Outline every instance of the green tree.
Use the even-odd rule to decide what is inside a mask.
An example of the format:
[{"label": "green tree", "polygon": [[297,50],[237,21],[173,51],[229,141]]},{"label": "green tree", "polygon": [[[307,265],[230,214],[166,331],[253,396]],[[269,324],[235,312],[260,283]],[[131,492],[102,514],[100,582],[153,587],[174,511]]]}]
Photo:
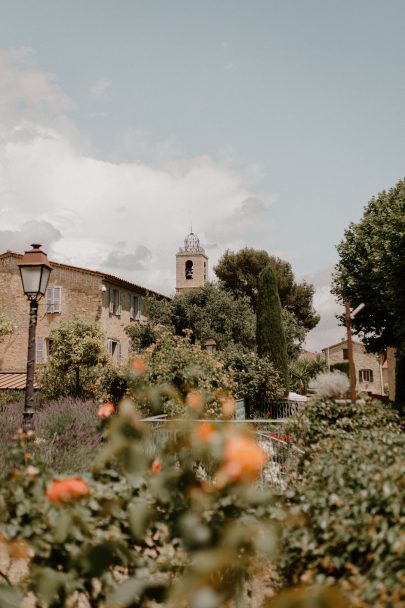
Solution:
[{"label": "green tree", "polygon": [[129,326],[126,331],[132,339],[135,350],[147,346],[155,341],[156,337],[152,327],[157,324],[168,326],[177,335],[184,337],[184,330],[192,330],[192,341],[197,340],[202,344],[210,337],[215,339],[220,350],[232,343],[240,343],[248,348],[255,349],[255,316],[251,308],[248,298],[244,297],[237,299],[231,294],[212,284],[207,284],[203,287],[178,294],[170,301],[148,298],[148,304],[149,324],[142,326],[135,324]]},{"label": "green tree", "polygon": [[353,223],[346,229],[344,238],[337,248],[340,256],[335,272],[333,283],[333,290],[341,303],[348,302],[354,307],[364,302],[366,306],[353,320],[353,331],[360,335],[370,351],[379,352],[390,346],[397,349],[396,399],[400,402],[405,402],[405,237],[405,180],[401,180],[389,192],[384,191],[372,198],[366,207],[362,219],[357,224]]},{"label": "green tree", "polygon": [[279,258],[269,255],[267,251],[250,248],[244,248],[237,252],[227,250],[214,269],[222,287],[237,297],[247,296],[251,301],[253,308],[257,313],[258,289],[258,278],[260,273],[265,267],[270,265],[276,277],[281,305],[295,315],[301,325],[308,331],[312,329],[317,325],[319,318],[313,308],[313,298],[314,290],[313,286],[305,282],[297,283],[290,264]]},{"label": "green tree", "polygon": [[13,324],[4,313],[0,312],[0,344],[5,338],[5,337],[13,333],[15,328]]},{"label": "green tree", "polygon": [[52,341],[52,351],[40,381],[42,391],[47,397],[52,398],[71,395],[76,397],[85,398],[93,396],[98,392],[96,387],[100,371],[107,361],[104,335],[97,325],[88,320],[80,318],[75,318],[71,321],[62,323],[50,333],[50,337]]},{"label": "green tree", "polygon": [[[156,340],[147,348],[134,353],[140,357],[145,369],[143,375],[136,374],[129,383],[129,394],[135,395],[139,390],[139,383],[164,385],[169,388],[164,398],[162,412],[173,415],[184,414],[184,398],[190,391],[194,392],[197,403],[201,394],[201,405],[204,409],[204,413],[209,416],[220,414],[220,404],[223,399],[236,393],[236,384],[233,378],[232,370],[225,369],[224,364],[215,356],[191,340],[192,333],[188,331],[181,337],[173,334],[167,327],[156,325]],[[146,415],[153,412],[143,410]]]},{"label": "green tree", "polygon": [[279,374],[287,393],[288,391],[289,381],[288,372],[288,367],[287,346],[282,321],[280,300],[277,288],[277,282],[271,266],[268,266],[260,272],[258,284],[257,315],[256,338],[258,355],[262,357],[268,357],[273,363],[276,370]]},{"label": "green tree", "polygon": [[305,395],[307,393],[309,382],[320,373],[326,371],[327,366],[325,361],[318,356],[313,359],[299,359],[291,361],[289,366],[290,384],[291,389]]}]

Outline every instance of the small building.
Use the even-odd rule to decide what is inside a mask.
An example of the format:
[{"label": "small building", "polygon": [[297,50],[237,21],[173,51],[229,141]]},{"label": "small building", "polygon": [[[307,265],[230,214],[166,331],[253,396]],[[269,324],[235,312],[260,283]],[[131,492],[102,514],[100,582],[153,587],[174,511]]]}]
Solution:
[{"label": "small building", "polygon": [[[382,365],[382,357],[366,351],[364,344],[353,340],[353,357],[356,374],[356,392],[365,392],[375,395],[385,395]],[[341,342],[322,349],[322,352],[329,369],[333,369],[334,364],[348,363],[348,345],[347,340],[342,340]]]},{"label": "small building", "polygon": [[[128,325],[146,320],[147,316],[145,297],[151,294],[164,300],[168,297],[104,272],[87,269],[51,261],[52,270],[46,296],[39,301],[36,347],[36,364],[45,364],[52,348],[51,332],[63,321],[69,321],[75,316],[85,318],[98,324],[106,338],[106,349],[112,360],[116,362],[128,359],[129,353],[130,341],[125,329]],[[22,289],[18,265],[23,255],[10,251],[0,254],[0,310],[6,314],[15,326],[15,331],[0,344],[0,371],[25,372],[27,359],[28,323],[29,306]]]}]

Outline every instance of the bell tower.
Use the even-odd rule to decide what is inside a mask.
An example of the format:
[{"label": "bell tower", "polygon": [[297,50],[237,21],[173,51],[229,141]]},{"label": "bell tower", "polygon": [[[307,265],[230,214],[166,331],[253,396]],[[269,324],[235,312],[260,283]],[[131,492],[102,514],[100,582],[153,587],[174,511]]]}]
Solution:
[{"label": "bell tower", "polygon": [[191,231],[184,241],[184,247],[181,247],[176,255],[176,294],[187,290],[202,287],[208,280],[208,258],[200,244],[198,236]]}]

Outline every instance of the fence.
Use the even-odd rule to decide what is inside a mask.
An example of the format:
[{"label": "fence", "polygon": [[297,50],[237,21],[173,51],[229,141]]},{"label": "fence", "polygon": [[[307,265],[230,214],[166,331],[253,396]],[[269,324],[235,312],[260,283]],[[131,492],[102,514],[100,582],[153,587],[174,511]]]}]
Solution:
[{"label": "fence", "polygon": [[253,408],[250,415],[255,418],[262,418],[274,420],[280,420],[292,417],[297,413],[299,409],[306,405],[304,401],[296,401],[288,399],[280,399],[278,400],[274,400],[269,402],[265,405]]},{"label": "fence", "polygon": [[[282,487],[286,487],[286,471],[293,466],[302,451],[293,444],[294,438],[285,432],[286,420],[266,420],[210,420],[204,421],[198,420],[194,422],[213,422],[217,424],[248,424],[251,433],[255,435],[260,445],[268,457],[268,462],[262,470],[260,480],[260,485],[275,484]],[[143,419],[153,427],[146,448],[147,453],[151,457],[170,440],[176,440],[177,432],[175,426],[176,422],[182,423],[182,420],[170,420],[170,426],[168,426],[164,415]]]}]

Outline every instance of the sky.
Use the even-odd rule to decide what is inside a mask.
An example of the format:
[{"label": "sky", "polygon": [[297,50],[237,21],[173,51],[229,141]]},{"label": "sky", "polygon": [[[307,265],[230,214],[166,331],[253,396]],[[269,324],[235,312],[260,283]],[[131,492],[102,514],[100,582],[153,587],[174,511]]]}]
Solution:
[{"label": "sky", "polygon": [[316,289],[314,303],[322,322],[307,338],[307,349],[318,350],[341,339],[344,332],[334,317],[339,308],[330,293],[330,276],[337,259],[336,247],[350,222],[358,222],[369,199],[404,177],[405,155],[405,2],[401,0],[227,0],[198,2],[194,0],[88,0],[84,3],[77,0],[2,0],[0,7],[0,250],[25,250],[31,242],[42,242],[52,260],[103,270],[170,295],[175,287],[175,254],[192,225],[209,257],[211,279],[213,266],[226,249],[237,250],[245,246],[261,248],[290,262],[298,280],[312,281]]}]

